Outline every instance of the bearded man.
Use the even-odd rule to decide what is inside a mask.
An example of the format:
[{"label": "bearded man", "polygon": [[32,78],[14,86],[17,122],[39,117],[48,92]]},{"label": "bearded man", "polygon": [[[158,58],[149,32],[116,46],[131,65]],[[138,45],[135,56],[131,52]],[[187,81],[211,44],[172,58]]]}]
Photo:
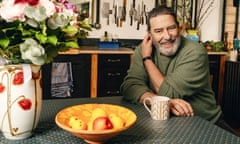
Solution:
[{"label": "bearded man", "polygon": [[148,17],[147,32],[141,44],[135,49],[131,65],[128,71],[128,73],[123,82],[120,89],[124,99],[136,103],[142,103],[145,97],[153,97],[157,95],[170,97],[169,107],[172,114],[176,116],[192,116],[197,115],[213,123],[234,133],[234,131],[227,124],[224,120],[221,108],[217,103],[213,91],[211,87],[210,78],[208,56],[206,49],[203,46],[180,35],[180,31],[176,16],[173,10],[167,7],[159,6],[150,10]]}]

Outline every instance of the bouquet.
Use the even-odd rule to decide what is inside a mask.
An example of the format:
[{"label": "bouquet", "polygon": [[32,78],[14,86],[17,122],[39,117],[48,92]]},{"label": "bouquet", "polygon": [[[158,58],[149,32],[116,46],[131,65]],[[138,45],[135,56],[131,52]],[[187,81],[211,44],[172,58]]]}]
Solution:
[{"label": "bouquet", "polygon": [[79,18],[79,14],[77,11],[76,6],[70,3],[66,0],[16,0],[0,0],[0,64],[11,64],[28,63],[32,64],[41,65],[51,62],[55,56],[57,56],[59,51],[66,51],[70,48],[79,48],[78,39],[86,38],[91,28],[84,20]]}]

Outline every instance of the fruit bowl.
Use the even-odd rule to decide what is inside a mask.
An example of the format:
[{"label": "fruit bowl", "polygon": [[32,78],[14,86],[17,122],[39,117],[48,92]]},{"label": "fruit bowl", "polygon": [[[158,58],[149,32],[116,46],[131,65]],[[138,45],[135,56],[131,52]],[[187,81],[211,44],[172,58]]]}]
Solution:
[{"label": "fruit bowl", "polygon": [[[57,113],[55,120],[56,124],[61,128],[69,132],[75,136],[82,138],[85,141],[89,143],[103,143],[115,136],[126,130],[135,124],[137,117],[135,113],[129,109],[118,105],[106,104],[99,104],[84,104],[71,106],[64,109]],[[76,125],[75,122],[79,122]]]}]

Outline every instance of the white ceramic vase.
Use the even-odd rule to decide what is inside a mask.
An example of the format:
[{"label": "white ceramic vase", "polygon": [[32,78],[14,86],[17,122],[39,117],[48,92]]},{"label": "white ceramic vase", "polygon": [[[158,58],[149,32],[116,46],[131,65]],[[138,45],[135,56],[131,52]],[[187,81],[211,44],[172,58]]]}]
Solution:
[{"label": "white ceramic vase", "polygon": [[7,139],[14,140],[24,139],[30,137],[33,131],[36,127],[38,123],[40,115],[42,103],[42,96],[41,73],[41,66],[31,65],[25,64],[23,65],[8,65],[0,66],[0,124],[0,128],[2,133]]}]

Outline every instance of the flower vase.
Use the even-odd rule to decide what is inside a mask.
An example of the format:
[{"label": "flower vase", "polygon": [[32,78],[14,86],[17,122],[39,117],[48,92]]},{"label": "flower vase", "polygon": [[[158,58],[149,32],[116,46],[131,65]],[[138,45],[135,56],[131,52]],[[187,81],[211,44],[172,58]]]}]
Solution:
[{"label": "flower vase", "polygon": [[31,136],[33,131],[36,127],[38,123],[40,115],[42,103],[42,97],[41,74],[41,66],[32,65],[26,64],[18,65],[4,65],[0,66],[0,103],[1,101],[0,110],[0,129],[5,138],[12,140],[16,140],[25,139]]},{"label": "flower vase", "polygon": [[188,31],[187,29],[187,34],[186,38],[190,39],[196,42],[200,42],[199,41],[198,31],[194,29],[189,29]]}]

